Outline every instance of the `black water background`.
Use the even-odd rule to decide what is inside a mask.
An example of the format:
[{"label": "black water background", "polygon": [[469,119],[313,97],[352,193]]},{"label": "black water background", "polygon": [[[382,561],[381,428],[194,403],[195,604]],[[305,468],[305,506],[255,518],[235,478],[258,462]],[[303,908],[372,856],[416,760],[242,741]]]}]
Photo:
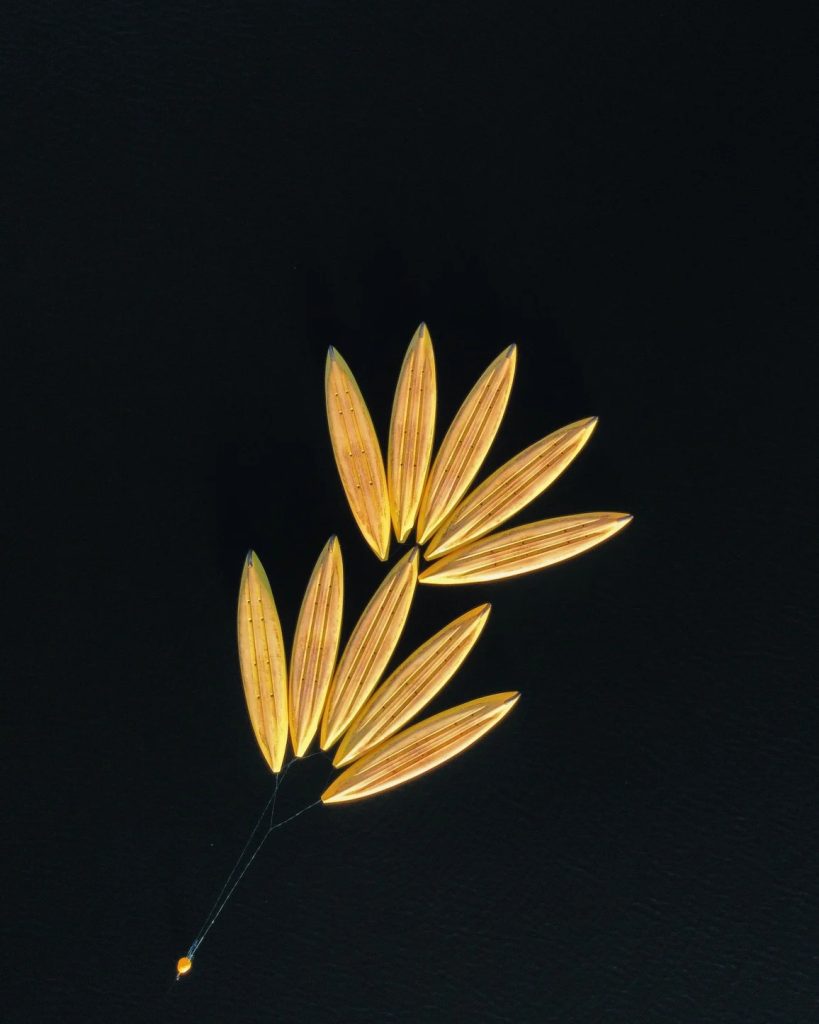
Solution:
[{"label": "black water background", "polygon": [[[12,1021],[676,1022],[806,1022],[816,1019],[818,781],[812,478],[813,379],[804,360],[815,337],[815,287],[808,287],[814,159],[807,27],[785,16],[675,5],[558,5],[538,14],[489,5],[172,4],[50,5],[8,5],[2,45],[7,155],[3,162],[5,562],[6,881],[4,1019]],[[426,780],[365,804],[311,811],[267,846],[202,950],[188,984],[171,986],[173,961],[184,951],[270,788],[245,719],[234,653],[234,598],[245,549],[261,552],[289,635],[310,568],[329,533],[339,532],[347,567],[349,626],[383,572],[356,533],[335,474],[323,419],[322,376],[327,344],[336,345],[355,369],[383,438],[401,355],[419,319],[429,323],[438,356],[443,426],[487,361],[513,340],[519,344],[519,377],[489,468],[557,426],[593,412],[602,419],[586,454],[531,510],[538,517],[600,507],[634,512],[629,531],[586,558],[515,583],[421,592],[402,651],[478,601],[494,602],[487,633],[447,695],[454,701],[510,687],[525,694],[511,719],[471,752]],[[283,796],[293,810],[317,796],[325,776],[313,761]]]}]

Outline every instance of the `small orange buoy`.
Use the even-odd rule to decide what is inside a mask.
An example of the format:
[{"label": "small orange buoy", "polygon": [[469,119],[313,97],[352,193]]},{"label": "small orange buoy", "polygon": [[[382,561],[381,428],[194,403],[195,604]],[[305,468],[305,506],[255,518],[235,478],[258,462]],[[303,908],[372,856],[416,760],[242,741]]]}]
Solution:
[{"label": "small orange buoy", "polygon": [[192,960],[187,956],[182,956],[177,963],[177,977],[188,973],[192,967]]}]

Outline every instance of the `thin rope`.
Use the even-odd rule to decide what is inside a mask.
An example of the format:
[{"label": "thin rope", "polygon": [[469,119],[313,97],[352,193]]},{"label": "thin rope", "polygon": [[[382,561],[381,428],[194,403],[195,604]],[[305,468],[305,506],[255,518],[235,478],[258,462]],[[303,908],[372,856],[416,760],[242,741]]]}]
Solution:
[{"label": "thin rope", "polygon": [[219,904],[225,892],[231,884],[235,874],[239,869],[248,850],[257,834],[269,809],[272,823],[277,796],[282,782],[292,762],[289,762],[276,777],[273,792],[264,806],[243,847],[220,890],[206,915],[202,926],[193,941],[186,955],[191,958],[202,939],[209,919]]},{"label": "thin rope", "polygon": [[[265,804],[238,857],[206,916],[205,921],[188,949],[186,956],[191,960],[229,901],[233,893],[272,832],[282,827],[321,803],[320,798],[279,823],[274,822],[277,797],[281,786],[290,767],[298,760],[305,760],[317,756],[327,757],[323,751],[317,751],[303,758],[295,758],[288,762],[276,777],[273,793]],[[259,839],[259,831],[269,811],[269,825]],[[254,839],[258,839],[254,848]]]},{"label": "thin rope", "polygon": [[241,871],[204,929],[192,945],[187,955],[191,959],[226,906],[235,890],[250,867],[267,839],[271,833],[287,824],[321,803],[319,799],[275,825],[270,826],[243,867]]}]

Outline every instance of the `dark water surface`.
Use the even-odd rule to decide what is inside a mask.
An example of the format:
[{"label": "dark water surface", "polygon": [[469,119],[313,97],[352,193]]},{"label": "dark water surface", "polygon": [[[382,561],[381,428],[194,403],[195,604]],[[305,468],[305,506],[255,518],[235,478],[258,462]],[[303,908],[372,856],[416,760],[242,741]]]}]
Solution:
[{"label": "dark water surface", "polygon": [[[3,304],[5,623],[6,939],[0,1019],[12,1022],[369,1022],[809,1024],[819,1015],[819,699],[816,688],[812,421],[814,383],[800,359],[815,336],[815,308],[804,278],[813,226],[808,32],[785,19],[677,4],[508,5],[504,4],[10,4],[0,46],[6,98],[2,252],[10,296]],[[364,803],[316,808],[271,837],[200,951],[192,977],[174,986],[173,966],[197,930],[272,785],[246,720],[235,652],[235,600],[244,554],[253,545],[266,563],[288,638],[315,558],[331,532],[339,533],[347,575],[346,630],[384,573],[355,530],[333,464],[323,411],[324,356],[332,343],[354,368],[383,441],[402,352],[422,318],[436,343],[440,390],[438,439],[479,372],[509,342],[519,343],[518,378],[488,469],[559,426],[594,413],[601,421],[575,465],[517,521],[596,509],[630,510],[636,520],[622,535],[583,558],[515,582],[420,590],[401,653],[476,603],[494,603],[486,633],[435,709],[501,689],[524,691],[516,711],[478,746],[427,778]],[[315,758],[288,777],[281,813],[292,813],[319,796],[328,770]]]}]

